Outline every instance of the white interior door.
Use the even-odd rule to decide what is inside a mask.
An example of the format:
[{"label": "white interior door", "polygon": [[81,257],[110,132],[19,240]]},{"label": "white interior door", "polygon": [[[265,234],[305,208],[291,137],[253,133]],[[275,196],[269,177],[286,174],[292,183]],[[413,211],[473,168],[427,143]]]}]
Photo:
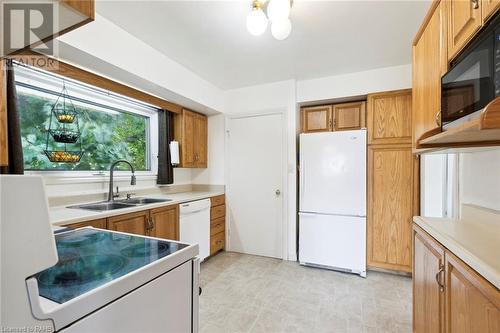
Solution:
[{"label": "white interior door", "polygon": [[229,250],[244,253],[279,258],[283,257],[282,194],[283,190],[282,185],[283,181],[282,152],[283,139],[282,114],[265,115],[230,119],[228,123],[228,150],[229,154],[228,163],[229,230]]}]

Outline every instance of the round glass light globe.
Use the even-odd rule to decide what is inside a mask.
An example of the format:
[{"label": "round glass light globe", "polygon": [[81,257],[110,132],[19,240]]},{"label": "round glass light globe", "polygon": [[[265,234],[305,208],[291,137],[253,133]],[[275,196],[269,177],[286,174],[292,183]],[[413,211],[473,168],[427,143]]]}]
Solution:
[{"label": "round glass light globe", "polygon": [[292,29],[291,21],[287,18],[279,20],[273,21],[271,25],[271,30],[272,36],[278,40],[283,40],[287,38],[290,34]]},{"label": "round glass light globe", "polygon": [[246,25],[247,29],[252,35],[257,36],[261,35],[266,31],[268,23],[268,20],[264,12],[260,8],[258,9],[253,9],[248,15],[246,21]]},{"label": "round glass light globe", "polygon": [[287,18],[289,17],[291,8],[290,7],[290,0],[270,0],[270,1],[267,7],[267,13],[268,17],[271,22]]}]

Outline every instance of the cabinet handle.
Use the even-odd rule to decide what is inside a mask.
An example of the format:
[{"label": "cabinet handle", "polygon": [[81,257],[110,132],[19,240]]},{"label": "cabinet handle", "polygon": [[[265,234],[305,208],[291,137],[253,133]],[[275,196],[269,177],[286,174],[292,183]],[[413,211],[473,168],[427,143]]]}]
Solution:
[{"label": "cabinet handle", "polygon": [[435,117],[435,121],[437,125],[437,126],[441,126],[441,111],[437,112],[439,113],[436,113]]},{"label": "cabinet handle", "polygon": [[479,7],[479,0],[471,0],[473,10],[474,9],[478,9]]},{"label": "cabinet handle", "polygon": [[436,281],[439,287],[439,291],[442,292],[444,292],[444,284],[441,283],[440,278],[442,272],[444,272],[444,269],[445,267],[442,263],[439,267],[439,271],[437,272],[435,277],[436,279]]},{"label": "cabinet handle", "polygon": [[329,121],[329,128],[332,129],[333,129],[333,123],[331,118]]}]

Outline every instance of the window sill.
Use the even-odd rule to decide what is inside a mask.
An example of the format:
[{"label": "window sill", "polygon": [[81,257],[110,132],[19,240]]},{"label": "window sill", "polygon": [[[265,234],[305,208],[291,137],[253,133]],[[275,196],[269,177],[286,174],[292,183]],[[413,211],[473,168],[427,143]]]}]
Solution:
[{"label": "window sill", "polygon": [[[109,183],[109,172],[101,174],[86,172],[74,172],[30,171],[26,171],[25,175],[35,175],[42,176],[46,185],[82,184],[97,183]],[[137,181],[157,180],[157,176],[155,173],[144,171],[135,173]],[[113,178],[115,182],[120,181],[129,181],[130,179],[131,173],[126,171],[115,171]]]}]

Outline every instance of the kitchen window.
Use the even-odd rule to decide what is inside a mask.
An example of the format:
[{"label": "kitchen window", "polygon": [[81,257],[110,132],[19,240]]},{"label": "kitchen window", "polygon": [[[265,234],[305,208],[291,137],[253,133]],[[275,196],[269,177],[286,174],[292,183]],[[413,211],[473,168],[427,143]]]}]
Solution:
[{"label": "kitchen window", "polygon": [[[129,99],[112,93],[39,70],[17,64],[15,68],[16,82],[20,119],[21,134],[24,159],[24,166],[26,171],[72,171],[89,172],[93,174],[108,170],[112,162],[121,159],[129,160],[134,166],[136,170],[148,173],[156,173],[157,141],[157,109],[144,103]],[[51,109],[63,89],[63,81],[68,95],[77,111],[83,155],[78,163],[51,163],[45,154],[47,133],[50,117]],[[49,149],[55,149],[57,144],[49,140]],[[125,170],[126,166],[121,166]]]}]

